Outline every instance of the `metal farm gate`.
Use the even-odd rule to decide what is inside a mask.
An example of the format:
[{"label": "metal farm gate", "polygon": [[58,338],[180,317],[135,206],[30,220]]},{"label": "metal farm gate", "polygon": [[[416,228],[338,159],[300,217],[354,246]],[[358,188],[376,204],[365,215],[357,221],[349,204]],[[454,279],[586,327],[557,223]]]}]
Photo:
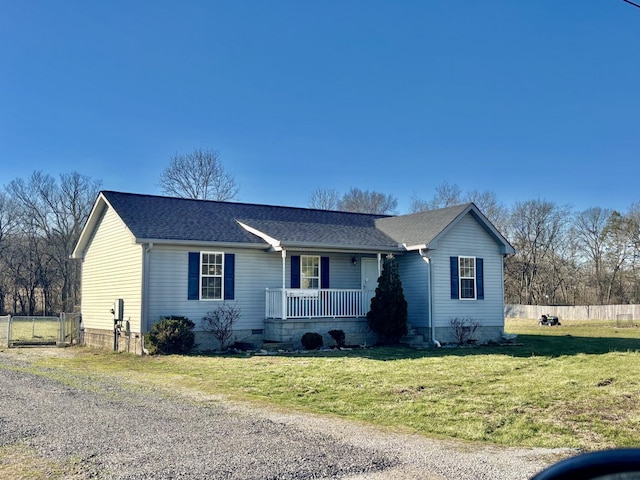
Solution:
[{"label": "metal farm gate", "polygon": [[58,316],[6,316],[0,317],[0,347],[35,346],[58,345],[69,345],[78,344],[80,339],[80,313],[63,313]]}]

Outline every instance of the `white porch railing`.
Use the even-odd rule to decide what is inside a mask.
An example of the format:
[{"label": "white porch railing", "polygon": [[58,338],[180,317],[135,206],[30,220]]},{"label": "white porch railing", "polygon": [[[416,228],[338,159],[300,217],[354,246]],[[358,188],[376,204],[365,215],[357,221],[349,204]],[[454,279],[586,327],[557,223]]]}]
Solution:
[{"label": "white porch railing", "polygon": [[266,293],[266,318],[286,319],[291,318],[316,318],[339,317],[365,317],[370,307],[370,301],[376,292],[368,290],[342,289],[295,289],[267,288]]}]

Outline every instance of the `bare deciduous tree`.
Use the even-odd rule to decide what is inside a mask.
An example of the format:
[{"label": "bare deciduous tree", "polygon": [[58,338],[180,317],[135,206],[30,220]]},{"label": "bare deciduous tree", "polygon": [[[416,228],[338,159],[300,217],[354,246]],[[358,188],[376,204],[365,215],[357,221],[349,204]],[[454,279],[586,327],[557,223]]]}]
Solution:
[{"label": "bare deciduous tree", "polygon": [[0,256],[2,253],[3,249],[7,248],[8,244],[7,239],[15,229],[17,224],[17,217],[15,203],[4,192],[0,192]]},{"label": "bare deciduous tree", "polygon": [[78,302],[79,296],[79,264],[69,258],[100,188],[100,183],[76,172],[61,175],[59,182],[48,175],[36,170],[28,180],[18,179],[11,181],[7,187],[7,192],[15,203],[19,217],[19,230],[16,234],[15,247],[13,258],[15,273],[23,272],[22,277],[27,278],[23,268],[30,268],[29,275],[38,275],[32,282],[22,288],[31,288],[33,281],[42,291],[45,305],[44,310],[50,311],[55,310],[71,311]]},{"label": "bare deciduous tree", "polygon": [[350,212],[377,214],[395,214],[397,207],[397,199],[392,196],[373,191],[363,190],[356,188],[351,188],[349,192],[345,193],[339,201],[337,206],[339,210]]},{"label": "bare deciduous tree", "polygon": [[340,199],[340,195],[337,190],[328,188],[318,188],[313,191],[309,200],[308,205],[311,208],[326,210],[333,210],[337,209]]},{"label": "bare deciduous tree", "polygon": [[584,257],[584,261],[591,265],[593,269],[593,278],[595,285],[598,302],[603,302],[605,295],[604,289],[603,264],[603,260],[607,243],[607,227],[611,214],[611,210],[594,207],[580,212],[575,216],[574,223],[574,227],[578,248]]},{"label": "bare deciduous tree", "polygon": [[452,206],[464,203],[471,202],[475,204],[482,212],[501,232],[505,229],[509,213],[507,208],[498,201],[494,192],[488,191],[468,191],[463,194],[461,188],[455,184],[450,184],[445,181],[438,186],[434,195],[431,200],[427,201],[419,198],[415,193],[410,200],[410,212],[414,213]]},{"label": "bare deciduous tree", "polygon": [[481,192],[475,190],[465,193],[463,201],[474,203],[480,210],[492,223],[501,232],[505,232],[509,214],[507,208],[497,200],[495,192],[485,191]]},{"label": "bare deciduous tree", "polygon": [[516,254],[508,258],[506,264],[507,287],[514,299],[518,299],[517,303],[534,304],[538,303],[545,304],[547,296],[551,293],[548,288],[554,288],[558,281],[551,278],[556,253],[566,239],[567,230],[566,225],[569,219],[569,207],[560,207],[552,202],[540,200],[531,200],[524,202],[517,202],[511,214],[507,235],[516,250]]},{"label": "bare deciduous tree", "polygon": [[414,194],[411,199],[410,209],[412,213],[416,213],[424,211],[437,209],[457,205],[463,203],[462,196],[462,191],[458,185],[449,183],[445,181],[436,187],[436,191],[431,200],[427,201],[421,199]]},{"label": "bare deciduous tree", "polygon": [[175,153],[171,158],[169,163],[160,176],[159,184],[164,194],[185,198],[227,201],[235,199],[238,193],[239,189],[234,178],[224,170],[218,152],[207,150],[197,149],[190,153],[184,154]]},{"label": "bare deciduous tree", "polygon": [[630,303],[626,286],[626,276],[627,267],[631,263],[634,250],[634,238],[636,235],[636,228],[632,219],[628,216],[624,215],[617,211],[613,211],[608,220],[606,231],[608,244],[605,252],[604,259],[608,269],[609,275],[604,303],[610,303],[614,301],[617,303]]}]

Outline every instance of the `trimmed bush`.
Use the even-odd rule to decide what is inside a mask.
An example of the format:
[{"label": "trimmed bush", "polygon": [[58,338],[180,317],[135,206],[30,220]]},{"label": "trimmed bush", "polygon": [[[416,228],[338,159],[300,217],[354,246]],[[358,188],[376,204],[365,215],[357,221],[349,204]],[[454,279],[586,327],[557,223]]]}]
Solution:
[{"label": "trimmed bush", "polygon": [[314,350],[319,348],[323,346],[323,340],[322,335],[314,332],[307,332],[302,336],[301,341],[303,347],[307,350]]},{"label": "trimmed bush", "polygon": [[195,335],[193,331],[195,324],[187,318],[182,316],[170,316],[161,319],[158,323],[154,324],[149,332],[145,336],[145,342],[147,343],[150,353],[157,354],[186,354],[190,352],[195,345]]},{"label": "trimmed bush", "polygon": [[336,343],[337,347],[344,347],[345,345],[345,337],[346,339],[345,332],[342,330],[330,330],[328,333]]}]

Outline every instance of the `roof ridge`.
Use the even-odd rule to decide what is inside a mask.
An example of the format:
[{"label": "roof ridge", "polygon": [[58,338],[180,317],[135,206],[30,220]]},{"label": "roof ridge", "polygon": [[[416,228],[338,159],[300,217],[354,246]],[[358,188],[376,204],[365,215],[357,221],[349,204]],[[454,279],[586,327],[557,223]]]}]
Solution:
[{"label": "roof ridge", "polygon": [[380,218],[393,217],[397,215],[352,212],[341,210],[333,210],[305,207],[267,204],[251,202],[229,201],[225,201],[205,199],[195,199],[183,197],[176,197],[164,195],[148,194],[126,192],[110,190],[101,190],[100,193],[107,195],[112,194],[152,198],[182,201],[202,202],[210,204],[215,203],[228,205],[232,205],[275,208],[305,211],[311,211],[333,213],[350,215],[365,216]]}]

